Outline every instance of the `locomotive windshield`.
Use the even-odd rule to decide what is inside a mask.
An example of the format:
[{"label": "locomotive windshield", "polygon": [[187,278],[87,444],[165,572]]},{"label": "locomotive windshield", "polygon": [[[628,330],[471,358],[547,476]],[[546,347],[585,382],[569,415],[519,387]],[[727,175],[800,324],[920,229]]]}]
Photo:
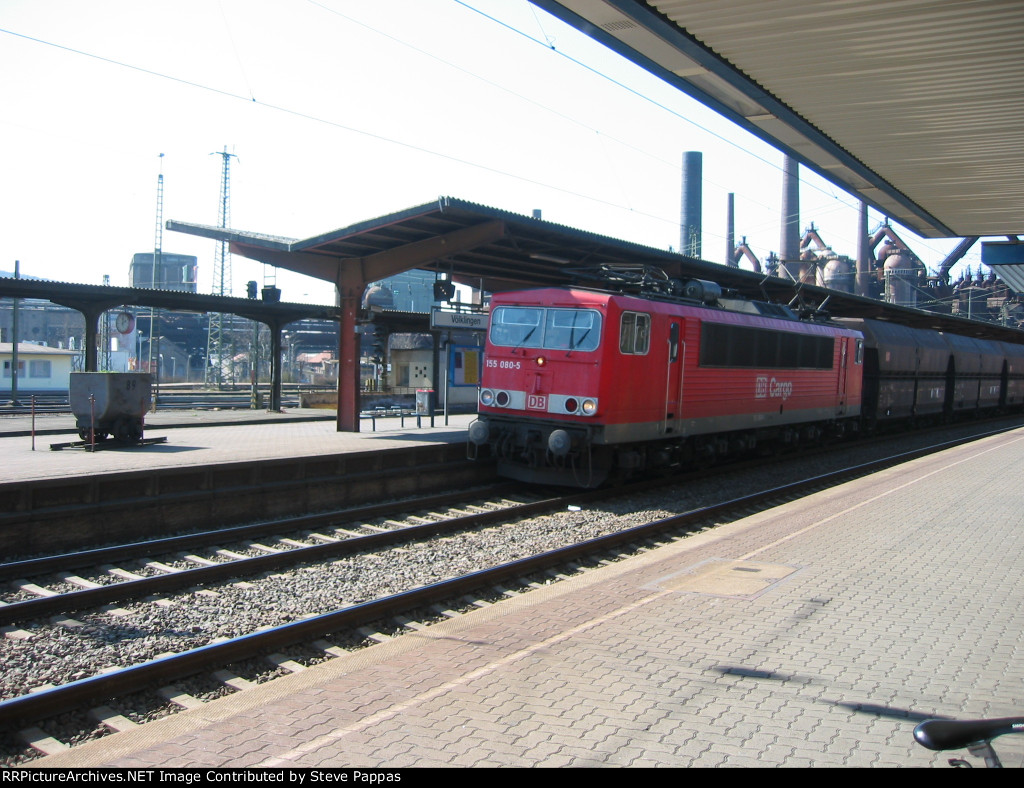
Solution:
[{"label": "locomotive windshield", "polygon": [[502,306],[493,310],[491,318],[490,339],[493,345],[517,348],[522,347],[567,350],[592,351],[598,347],[600,338],[601,316],[596,310],[579,309],[525,307]]}]

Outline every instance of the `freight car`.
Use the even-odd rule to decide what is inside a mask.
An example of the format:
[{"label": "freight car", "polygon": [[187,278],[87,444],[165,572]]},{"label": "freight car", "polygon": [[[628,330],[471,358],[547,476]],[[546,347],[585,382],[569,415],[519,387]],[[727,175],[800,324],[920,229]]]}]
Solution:
[{"label": "freight car", "polygon": [[899,421],[915,425],[950,419],[958,415],[1001,409],[1018,408],[1024,401],[1024,346],[999,341],[978,339],[873,320],[839,319],[837,323],[862,333],[865,339],[863,423],[869,428]]},{"label": "freight car", "polygon": [[830,320],[819,314],[799,316],[787,307],[730,297],[714,283],[697,280],[684,283],[649,270],[604,272],[617,286],[550,288],[494,295],[476,420],[469,427],[469,457],[494,456],[501,475],[530,482],[592,487],[607,480],[774,446],[815,442],[902,420],[914,422],[1024,403],[1024,346],[972,339],[867,320]]}]

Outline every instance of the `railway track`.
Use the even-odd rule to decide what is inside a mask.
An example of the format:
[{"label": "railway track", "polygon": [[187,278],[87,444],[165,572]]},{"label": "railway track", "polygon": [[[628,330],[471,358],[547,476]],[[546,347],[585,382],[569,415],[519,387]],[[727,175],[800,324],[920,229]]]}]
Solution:
[{"label": "railway track", "polygon": [[188,530],[200,531],[228,524],[241,524],[268,517],[311,513],[338,507],[406,497],[461,485],[468,489],[493,479],[493,470],[485,465],[468,462],[461,444],[427,444],[392,450],[241,461],[236,462],[133,469],[92,475],[0,484],[0,555],[15,557],[62,551],[80,551],[106,544],[138,539],[141,526],[150,537]]},{"label": "railway track", "polygon": [[[16,698],[0,703],[0,730],[16,730],[75,707],[87,708],[108,699],[163,688],[166,697],[176,682],[198,673],[223,671],[225,666],[269,655],[278,667],[290,661],[280,653],[288,649],[320,653],[325,658],[340,652],[338,643],[371,642],[373,636],[364,634],[386,626],[377,622],[399,618],[399,623],[387,625],[399,631],[424,610],[435,616],[450,615],[471,593],[496,598],[530,588],[532,584],[549,582],[551,577],[576,571],[576,563],[612,560],[649,547],[650,541],[675,538],[713,523],[746,516],[751,513],[885,467],[971,440],[974,436],[846,468],[796,483],[778,486],[625,529],[613,529],[596,537],[537,551],[506,561],[482,561],[459,575],[344,606],[330,612],[304,617],[276,626],[189,649]],[[577,493],[569,497],[530,503],[562,509],[572,505],[570,499],[583,503],[594,493]],[[494,517],[499,521],[526,514],[524,509],[513,508]],[[188,705],[187,693],[177,692],[179,705]],[[0,567],[9,576],[9,568]]]},{"label": "railway track", "polygon": [[[518,485],[501,483],[477,492],[468,500],[466,491],[425,497],[406,503],[369,506],[250,524],[237,527],[9,563],[0,565],[0,580],[21,589],[21,599],[0,600],[0,627],[38,617],[69,614],[78,610],[218,583],[223,581],[341,557],[447,533],[465,530],[549,510],[574,496],[523,500],[496,497],[514,490]],[[124,568],[104,569],[105,564],[121,564],[141,558],[149,577]],[[93,567],[90,574],[105,578],[102,583],[69,573],[83,567]],[[242,549],[251,552],[247,555],[218,545],[250,539]],[[271,546],[252,541],[270,536],[276,544]],[[187,553],[206,550],[207,557]],[[55,584],[71,588],[62,592],[54,588]],[[50,582],[40,576],[55,577]]]}]

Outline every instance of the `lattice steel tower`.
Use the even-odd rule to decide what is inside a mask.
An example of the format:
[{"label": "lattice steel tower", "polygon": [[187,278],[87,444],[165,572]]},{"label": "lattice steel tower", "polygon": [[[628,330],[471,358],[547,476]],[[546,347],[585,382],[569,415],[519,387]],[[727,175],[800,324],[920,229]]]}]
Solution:
[{"label": "lattice steel tower", "polygon": [[[158,271],[162,271],[162,241],[163,219],[164,189],[164,176],[162,172],[164,153],[160,153],[160,169],[157,182],[155,231],[150,287],[156,290],[158,286]],[[156,385],[153,390],[152,404],[155,411],[159,396],[159,369],[154,366],[154,356],[159,361],[159,312],[154,307],[150,307],[149,338],[146,369],[152,374],[156,368]]]},{"label": "lattice steel tower", "polygon": [[[220,388],[230,373],[231,357],[225,359],[224,326],[224,315],[220,313],[209,313],[207,362],[204,379],[205,385],[215,385]],[[217,241],[214,265],[212,295],[230,296],[232,279],[231,258],[228,241]],[[230,225],[230,159],[237,156],[228,152],[226,146],[222,152],[210,153],[222,157],[222,170],[218,226],[225,229]]]},{"label": "lattice steel tower", "polygon": [[152,270],[151,285],[154,290],[157,286],[157,271],[161,270],[162,256],[163,209],[164,199],[164,176],[162,172],[164,153],[160,153],[160,171],[158,175],[157,186],[154,254]]}]

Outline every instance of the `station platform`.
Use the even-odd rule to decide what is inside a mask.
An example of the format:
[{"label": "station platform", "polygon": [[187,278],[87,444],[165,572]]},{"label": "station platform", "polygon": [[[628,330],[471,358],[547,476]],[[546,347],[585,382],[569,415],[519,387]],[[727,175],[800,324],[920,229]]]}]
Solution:
[{"label": "station platform", "polygon": [[0,421],[0,483],[59,478],[134,470],[234,462],[244,459],[270,459],[324,455],[405,447],[411,442],[432,443],[465,442],[467,426],[475,414],[435,415],[432,427],[430,416],[387,416],[362,419],[360,433],[337,433],[335,412],[317,409],[290,409],[279,413],[259,410],[159,410],[145,417],[145,438],[166,437],[166,443],[119,447],[111,440],[101,451],[89,452],[82,449],[51,451],[50,445],[80,440],[72,414],[37,416],[33,442],[31,416],[4,416]]},{"label": "station platform", "polygon": [[[932,753],[913,742],[916,722],[934,716],[978,718],[1024,715],[1024,663],[1020,658],[1020,634],[1024,629],[1024,494],[1018,472],[1024,457],[1024,430],[1016,430],[886,470],[344,657],[180,714],[34,762],[32,766],[211,767],[903,767],[942,766],[952,754]],[[1024,736],[1000,738],[996,747],[1008,767],[1024,760]]]}]

